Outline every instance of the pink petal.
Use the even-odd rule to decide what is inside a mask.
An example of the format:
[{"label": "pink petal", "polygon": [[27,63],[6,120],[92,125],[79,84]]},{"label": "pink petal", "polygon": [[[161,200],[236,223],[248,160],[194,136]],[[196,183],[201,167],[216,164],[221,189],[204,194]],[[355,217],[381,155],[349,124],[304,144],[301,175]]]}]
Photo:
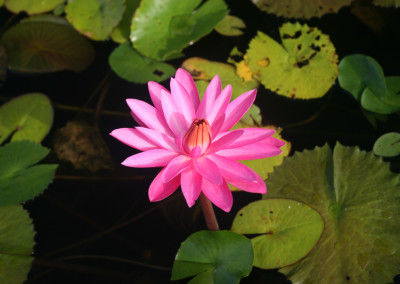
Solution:
[{"label": "pink petal", "polygon": [[174,134],[176,136],[183,135],[187,130],[188,129],[191,122],[186,121],[186,120],[183,115],[177,107],[174,102],[171,95],[170,95],[163,91],[162,90],[163,100],[161,101],[165,119],[170,128]]},{"label": "pink petal", "polygon": [[266,187],[265,183],[259,175],[254,171],[250,168],[239,162],[232,160],[216,155],[212,155],[208,157],[213,160],[220,168],[222,175],[227,182],[243,190],[254,193],[266,194]]},{"label": "pink petal", "polygon": [[195,110],[197,109],[200,103],[198,91],[194,81],[190,74],[185,70],[181,68],[179,68],[176,73],[175,78],[186,90],[190,97]]},{"label": "pink petal", "polygon": [[220,169],[221,173],[224,178],[230,178],[236,180],[245,180],[251,182],[255,182],[257,179],[257,175],[253,170],[241,163],[234,160],[233,160],[220,156],[213,154],[215,155],[212,155],[206,156],[218,165]]},{"label": "pink petal", "polygon": [[180,152],[179,148],[173,139],[169,136],[163,133],[158,132],[152,129],[143,127],[135,127],[136,131],[143,137],[144,137],[154,145],[157,145],[159,149],[160,148],[164,148],[164,149],[176,152]]},{"label": "pink petal", "polygon": [[192,207],[195,203],[199,196],[201,191],[202,182],[203,178],[195,171],[193,167],[190,167],[181,173],[181,184],[182,192],[189,207]]},{"label": "pink petal", "polygon": [[171,160],[165,168],[163,178],[163,182],[167,182],[171,180],[191,165],[192,159],[187,156],[183,155],[180,155]]},{"label": "pink petal", "polygon": [[218,118],[214,120],[214,121],[211,125],[211,137],[213,141],[217,135],[218,136],[219,133],[222,126],[223,126],[225,119],[225,113],[222,113]]},{"label": "pink petal", "polygon": [[173,100],[174,100],[175,104],[183,115],[189,125],[192,123],[195,117],[195,110],[193,104],[193,103],[186,90],[178,81],[172,78],[170,82],[171,92]]},{"label": "pink petal", "polygon": [[208,122],[209,122],[211,126],[214,122],[216,118],[225,113],[227,107],[230,101],[232,92],[232,88],[231,85],[227,85],[223,90],[219,96],[218,96],[213,105],[213,106],[207,114],[206,118]]},{"label": "pink petal", "polygon": [[205,178],[218,185],[222,185],[223,179],[220,170],[217,164],[216,164],[205,156],[203,156],[196,159],[193,159],[194,165],[195,168],[197,172]]},{"label": "pink petal", "polygon": [[221,156],[223,156],[233,160],[247,160],[265,158],[275,156],[281,153],[280,147],[281,143],[276,142],[278,139],[271,137],[267,138],[267,139],[248,145],[232,149],[223,149],[216,152],[215,153]]},{"label": "pink petal", "polygon": [[111,132],[110,135],[127,145],[142,151],[159,148],[158,147],[158,145],[149,140],[139,132],[135,129],[131,128],[119,128],[121,129],[116,129]]},{"label": "pink petal", "polygon": [[239,147],[254,143],[260,141],[264,140],[269,137],[273,135],[276,131],[272,129],[256,128],[242,128],[244,129],[239,129],[227,132],[221,133],[215,138],[215,143],[224,137],[234,132],[239,132],[242,134],[239,136],[233,141],[227,145],[225,145],[225,148],[229,148],[230,149]]},{"label": "pink petal", "polygon": [[219,138],[219,139],[212,142],[207,151],[207,154],[210,154],[226,148],[232,143],[236,140],[240,138],[239,137],[243,135],[244,131],[240,129],[236,131],[225,132],[227,133]]},{"label": "pink petal", "polygon": [[202,191],[210,201],[218,207],[226,212],[228,212],[232,209],[233,199],[232,194],[225,181],[220,185],[217,185],[211,182],[204,178],[203,177]]},{"label": "pink petal", "polygon": [[211,81],[206,90],[203,98],[197,110],[196,114],[196,118],[197,118],[201,119],[206,117],[208,112],[210,111],[214,104],[214,103],[218,96],[221,92],[221,83],[220,79],[218,75],[216,75]]},{"label": "pink petal", "polygon": [[146,168],[151,167],[163,167],[167,165],[170,161],[178,155],[177,153],[173,152],[163,149],[153,149],[155,150],[150,150],[133,155],[129,157],[122,162],[122,165],[130,167]]},{"label": "pink petal", "polygon": [[161,103],[162,99],[161,94],[161,90],[168,92],[166,88],[165,88],[161,85],[155,82],[151,81],[149,81],[148,84],[148,88],[150,96],[154,106],[157,110],[162,110]]},{"label": "pink petal", "polygon": [[167,134],[171,136],[173,135],[171,131],[166,123],[164,118],[161,112],[157,111],[154,107],[150,105],[145,102],[135,99],[126,99],[127,103],[132,111],[134,117],[136,117],[144,124],[148,127],[160,132]]},{"label": "pink petal", "polygon": [[226,114],[226,118],[224,124],[219,132],[223,132],[227,131],[233,127],[243,116],[248,110],[253,103],[255,99],[257,91],[256,89],[252,90],[251,90],[244,93],[234,100],[229,104],[225,113]]},{"label": "pink petal", "polygon": [[174,178],[170,181],[166,183],[162,183],[162,178],[164,170],[164,168],[156,177],[150,185],[148,193],[150,201],[153,202],[159,201],[171,195],[178,187],[180,183],[180,179],[179,176],[178,176]]}]

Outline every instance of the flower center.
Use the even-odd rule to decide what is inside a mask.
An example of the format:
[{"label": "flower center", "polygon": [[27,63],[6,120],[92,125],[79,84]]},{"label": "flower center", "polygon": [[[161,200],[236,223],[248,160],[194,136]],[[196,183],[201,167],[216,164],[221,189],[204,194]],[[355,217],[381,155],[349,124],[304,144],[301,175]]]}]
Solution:
[{"label": "flower center", "polygon": [[211,139],[211,132],[209,122],[205,119],[195,119],[183,138],[183,148],[189,155],[195,147],[199,146],[201,150],[201,153],[204,153],[207,149],[210,143]]}]

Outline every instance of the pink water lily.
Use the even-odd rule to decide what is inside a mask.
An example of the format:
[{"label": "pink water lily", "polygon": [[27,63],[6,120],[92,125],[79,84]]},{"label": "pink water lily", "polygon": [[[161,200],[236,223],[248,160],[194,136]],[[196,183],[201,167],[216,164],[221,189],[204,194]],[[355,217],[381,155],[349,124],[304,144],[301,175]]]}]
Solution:
[{"label": "pink water lily", "polygon": [[171,93],[158,83],[148,82],[149,91],[154,107],[147,103],[136,99],[126,99],[133,117],[140,126],[133,128],[122,128],[112,131],[111,135],[126,144],[143,152],[131,156],[122,162],[124,166],[141,168],[152,167],[162,167],[161,171],[152,182],[149,189],[149,199],[153,202],[161,200],[172,194],[180,185],[184,196],[189,207],[193,206],[201,192],[218,207],[227,212],[231,209],[233,201],[232,194],[227,183],[248,192],[265,194],[267,190],[263,179],[254,171],[238,161],[271,157],[281,153],[280,147],[285,144],[281,141],[270,136],[275,132],[271,129],[248,128],[229,131],[242,117],[248,110],[256,98],[256,90],[248,91],[230,103],[232,90],[229,84],[221,91],[221,82],[218,75],[213,78],[206,90],[203,98],[200,102],[198,91],[192,78],[188,72],[179,68],[175,76],[170,82]]}]

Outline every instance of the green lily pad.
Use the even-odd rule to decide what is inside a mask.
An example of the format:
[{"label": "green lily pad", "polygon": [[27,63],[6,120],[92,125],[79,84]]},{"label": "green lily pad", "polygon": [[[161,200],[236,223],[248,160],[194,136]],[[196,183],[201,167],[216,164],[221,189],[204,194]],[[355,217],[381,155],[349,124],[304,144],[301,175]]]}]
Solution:
[{"label": "green lily pad", "polygon": [[251,239],[254,250],[254,266],[265,269],[272,269],[284,267],[295,263],[306,256],[317,243],[321,236],[324,229],[324,222],[319,213],[310,207],[300,202],[286,199],[265,199],[259,201],[253,202],[241,209],[237,214],[233,222],[231,231],[241,234],[245,234],[258,235]]},{"label": "green lily pad", "polygon": [[250,79],[251,80],[246,80],[240,77],[236,73],[236,69],[234,65],[214,61],[210,61],[205,59],[196,57],[193,57],[186,60],[182,63],[182,67],[191,73],[192,77],[197,81],[203,81],[205,82],[198,85],[199,94],[203,95],[206,88],[208,84],[214,76],[218,74],[221,80],[222,87],[230,84],[232,87],[232,99],[236,98],[242,94],[250,90],[257,88],[259,84],[256,80]]},{"label": "green lily pad", "polygon": [[375,142],[373,147],[373,151],[376,155],[380,156],[389,157],[394,157],[400,154],[400,133],[394,132],[390,132],[392,133],[387,133],[379,137]]},{"label": "green lily pad", "polygon": [[285,17],[290,18],[294,18],[309,19],[313,17],[320,17],[328,13],[335,13],[339,11],[342,7],[350,5],[353,0],[303,0],[298,1],[284,0],[279,1],[269,0],[252,0],[253,3],[260,9],[266,12]]},{"label": "green lily pad", "polygon": [[328,283],[332,284],[355,283],[390,283],[398,271],[400,260],[400,236],[399,232],[400,216],[400,188],[399,175],[390,172],[389,165],[369,152],[360,151],[357,147],[347,147],[337,144],[332,153],[328,145],[310,151],[306,150],[284,160],[283,164],[272,173],[267,181],[268,191],[267,198],[287,198],[299,201],[308,205],[317,210],[323,218],[325,223],[325,229],[319,243],[307,257],[298,263],[280,270],[287,275],[293,283]]},{"label": "green lily pad", "polygon": [[130,29],[131,24],[134,13],[140,2],[140,0],[126,0],[126,6],[122,19],[118,25],[114,29],[111,34],[111,36],[112,40],[118,43],[123,43],[129,39]]},{"label": "green lily pad", "polygon": [[400,0],[373,0],[373,4],[386,7],[392,7],[390,6],[399,7],[400,5]]},{"label": "green lily pad", "polygon": [[309,99],[322,97],[328,91],[335,81],[338,71],[338,57],[335,52],[335,48],[327,35],[323,34],[316,28],[309,27],[305,24],[295,23],[284,23],[280,29],[280,33],[282,45],[260,31],[257,36],[251,40],[246,56],[248,66],[252,70],[254,78],[258,80],[267,88],[281,95],[292,98]]},{"label": "green lily pad", "polygon": [[244,22],[239,18],[235,16],[230,15],[226,15],[215,27],[214,29],[219,33],[226,36],[238,36],[243,34],[243,31],[240,29],[246,28],[246,26]]},{"label": "green lily pad", "polygon": [[369,87],[365,88],[361,96],[361,98],[360,102],[362,107],[367,110],[373,112],[380,114],[390,114],[400,110],[400,107],[396,106],[393,106],[384,102],[382,98],[384,98],[376,95]]},{"label": "green lily pad", "polygon": [[198,275],[188,283],[213,283],[217,284],[232,283],[239,283],[240,278],[248,276],[252,268],[253,258],[253,249],[250,240],[243,236],[229,231],[200,231],[191,235],[183,242],[176,256],[173,266],[171,280],[176,280]]},{"label": "green lily pad", "polygon": [[8,64],[10,69],[19,72],[35,73],[46,72],[51,72],[63,70],[71,70],[79,72],[87,68],[92,62],[94,58],[94,50],[90,43],[82,36],[78,33],[68,24],[64,24],[62,19],[52,16],[36,16],[29,20],[25,20],[6,31],[1,39],[1,43],[5,46],[8,56]]},{"label": "green lily pad", "polygon": [[125,43],[117,47],[111,54],[109,58],[109,64],[116,74],[128,81],[136,83],[146,83],[149,81],[153,81],[160,82],[165,80],[172,76],[175,72],[175,68],[168,64],[152,59],[144,57],[135,50],[132,47],[129,42],[125,42]]},{"label": "green lily pad", "polygon": [[57,167],[55,164],[48,164],[34,165],[47,156],[50,150],[36,143],[28,141],[20,141],[16,142],[10,143],[0,147],[0,206],[22,203],[33,198],[43,192],[53,178]]},{"label": "green lily pad", "polygon": [[12,135],[11,141],[28,140],[36,142],[41,142],[43,138],[47,135],[52,125],[53,119],[53,109],[50,101],[47,96],[39,93],[31,93],[33,94],[28,94],[17,97],[7,102],[0,107],[0,145],[11,135]]},{"label": "green lily pad", "polygon": [[112,32],[113,28],[117,26],[121,20],[125,9],[125,0],[72,0],[74,1],[69,1],[65,9],[67,19],[79,32],[93,40],[106,40]]},{"label": "green lily pad", "polygon": [[31,254],[33,250],[35,233],[33,229],[32,222],[27,211],[26,211],[19,205],[12,205],[8,206],[0,206],[0,265],[1,269],[0,274],[0,283],[15,284],[22,284],[27,278],[28,273],[30,269],[33,258]]},{"label": "green lily pad", "polygon": [[20,13],[21,12],[26,12],[31,15],[34,14],[38,14],[47,12],[52,10],[57,6],[64,2],[64,0],[5,0],[5,4],[6,8],[16,14]]},{"label": "green lily pad", "polygon": [[203,2],[199,0],[185,1],[177,0],[142,0],[140,5],[137,9],[132,22],[130,39],[133,44],[134,48],[147,57],[163,61],[173,59],[182,56],[181,51],[190,43],[196,41],[207,34],[224,18],[227,13],[227,7],[223,0],[209,0],[198,6]]},{"label": "green lily pad", "polygon": [[374,93],[379,96],[384,96],[387,91],[383,70],[382,69],[378,62],[371,57],[360,54],[355,54],[344,57],[340,62],[339,67],[339,73],[338,80],[341,87],[351,93],[356,100],[360,101],[362,94],[367,87]]}]

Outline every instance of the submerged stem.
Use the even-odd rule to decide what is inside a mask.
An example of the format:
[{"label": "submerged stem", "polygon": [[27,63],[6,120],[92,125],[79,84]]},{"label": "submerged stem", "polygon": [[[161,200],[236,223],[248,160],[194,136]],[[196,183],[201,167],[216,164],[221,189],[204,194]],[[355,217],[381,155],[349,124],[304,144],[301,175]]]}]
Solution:
[{"label": "submerged stem", "polygon": [[219,230],[219,226],[216,218],[212,203],[211,202],[202,192],[200,195],[200,199],[203,212],[206,222],[208,229],[213,231],[217,231]]}]

